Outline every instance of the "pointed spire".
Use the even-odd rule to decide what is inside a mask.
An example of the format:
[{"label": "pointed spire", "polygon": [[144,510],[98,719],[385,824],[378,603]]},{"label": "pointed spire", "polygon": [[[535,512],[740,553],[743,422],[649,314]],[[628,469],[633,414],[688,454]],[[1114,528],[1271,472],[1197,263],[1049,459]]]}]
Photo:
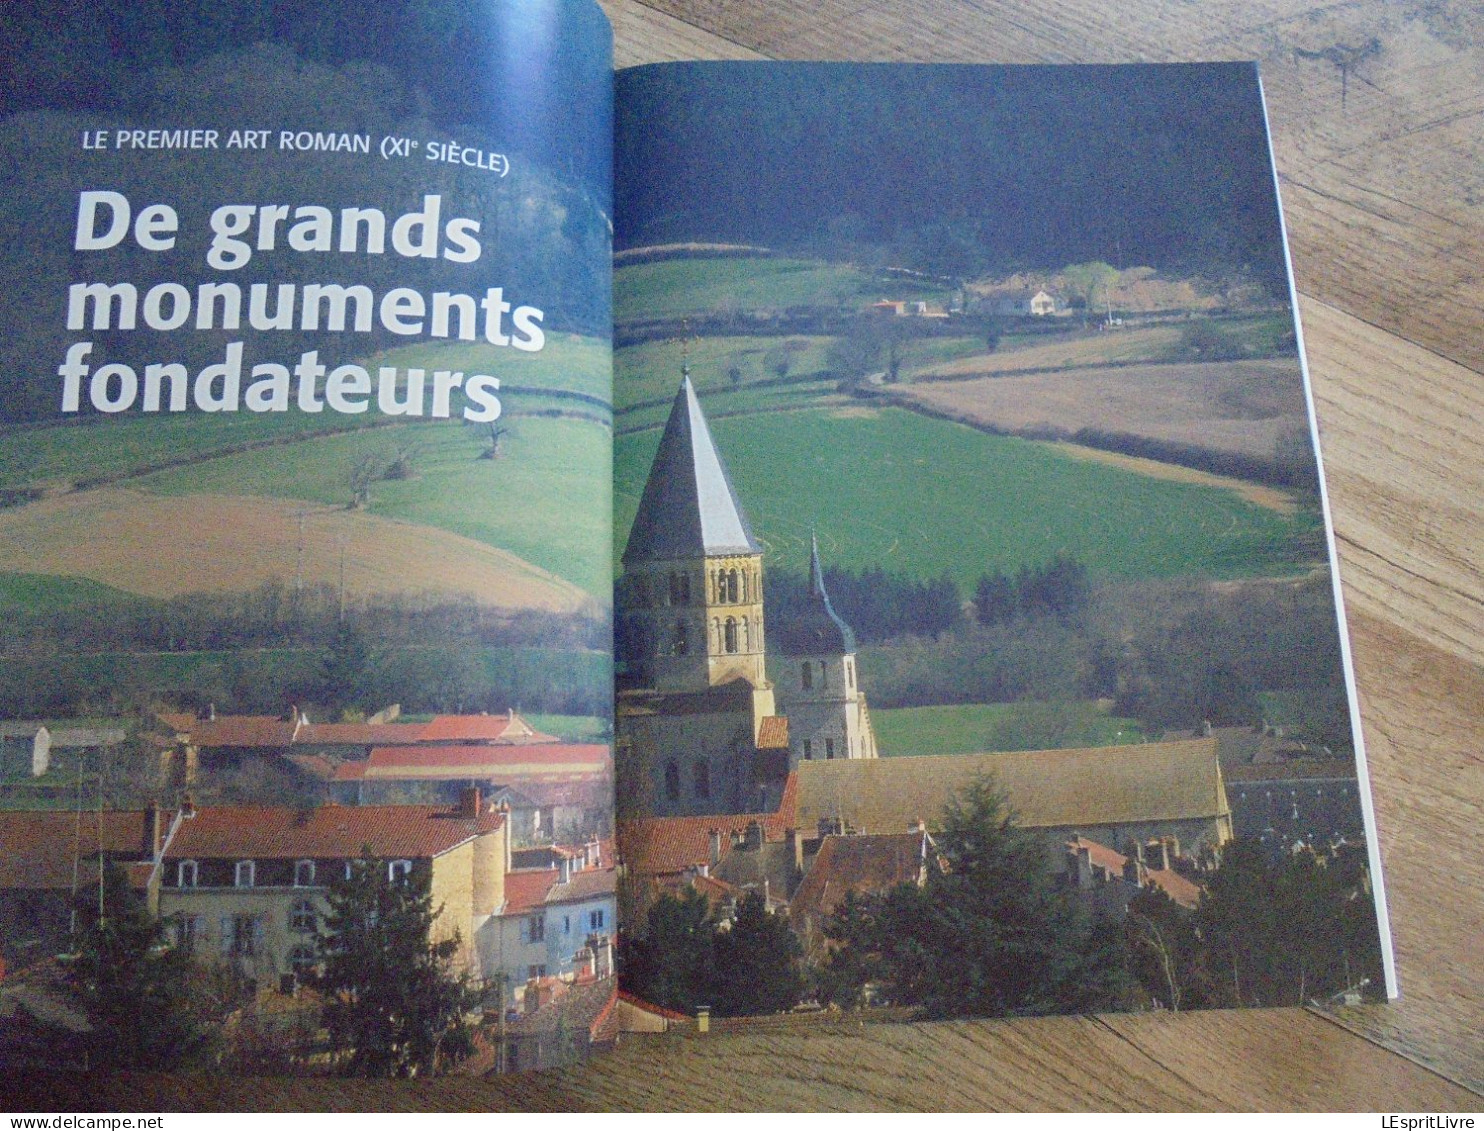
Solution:
[{"label": "pointed spire", "polygon": [[761,553],[713,439],[690,379],[686,375],[677,394],[659,444],[623,557],[624,564],[646,560],[674,560],[716,555]]},{"label": "pointed spire", "polygon": [[781,654],[795,656],[850,654],[857,650],[853,630],[833,609],[825,586],[816,533],[811,529],[810,586],[809,598],[803,608],[773,629],[772,640]]}]

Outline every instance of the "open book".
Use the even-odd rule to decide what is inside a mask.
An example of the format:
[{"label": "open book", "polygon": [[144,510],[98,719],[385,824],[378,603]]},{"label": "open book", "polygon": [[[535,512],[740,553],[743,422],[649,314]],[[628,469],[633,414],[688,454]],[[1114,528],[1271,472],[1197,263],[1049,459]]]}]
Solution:
[{"label": "open book", "polygon": [[632,1033],[772,1017],[778,1023],[1353,1002],[1396,995],[1377,849],[1309,398],[1258,77],[1251,64],[1053,67],[673,63],[611,74],[610,30],[595,4],[544,0],[473,8],[233,6],[230,17],[84,12],[62,29],[22,12],[6,47],[0,397],[0,1054],[7,1063],[400,1075],[566,1065]]}]

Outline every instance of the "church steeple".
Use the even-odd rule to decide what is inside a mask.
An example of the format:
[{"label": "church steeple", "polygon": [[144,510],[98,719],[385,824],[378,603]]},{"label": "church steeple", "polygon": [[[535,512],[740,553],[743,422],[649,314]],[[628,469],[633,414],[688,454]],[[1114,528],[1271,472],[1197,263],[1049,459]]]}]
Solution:
[{"label": "church steeple", "polygon": [[672,406],[623,556],[625,566],[642,561],[673,560],[685,557],[761,553],[714,442],[689,376],[685,376]]},{"label": "church steeple", "polygon": [[687,373],[674,399],[623,555],[624,575],[618,602],[628,653],[624,661],[642,684],[667,691],[698,691],[742,677],[755,687],[765,687],[761,554]]},{"label": "church steeple", "polygon": [[833,609],[825,584],[816,535],[811,534],[810,583],[809,597],[803,609],[782,621],[775,630],[773,643],[780,654],[791,656],[820,656],[853,654],[856,650],[856,640],[852,629]]}]

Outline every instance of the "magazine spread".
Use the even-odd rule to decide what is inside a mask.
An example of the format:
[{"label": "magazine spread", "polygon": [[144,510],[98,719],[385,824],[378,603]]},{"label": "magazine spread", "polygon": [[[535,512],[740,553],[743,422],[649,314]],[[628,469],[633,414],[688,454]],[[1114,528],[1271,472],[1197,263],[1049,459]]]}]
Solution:
[{"label": "magazine spread", "polygon": [[389,1076],[517,1071],[574,1064],[629,1033],[708,1030],[766,1014],[789,1024],[1347,1002],[1396,996],[1379,866],[1302,354],[1257,74],[1252,65],[1072,67],[676,63],[612,73],[608,24],[589,0],[280,9],[247,1],[222,8],[17,15],[5,53],[0,352],[0,1064]]}]

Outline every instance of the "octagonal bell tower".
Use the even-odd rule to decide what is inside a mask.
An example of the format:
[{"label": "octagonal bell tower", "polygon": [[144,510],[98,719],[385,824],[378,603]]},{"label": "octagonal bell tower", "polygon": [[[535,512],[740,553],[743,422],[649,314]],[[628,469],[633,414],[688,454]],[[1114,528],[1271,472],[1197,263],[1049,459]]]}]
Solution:
[{"label": "octagonal bell tower", "polygon": [[755,688],[766,687],[761,553],[704,417],[687,369],[664,430],[622,559],[624,568],[618,598],[630,677],[643,686],[670,692],[698,692],[743,678]]}]

